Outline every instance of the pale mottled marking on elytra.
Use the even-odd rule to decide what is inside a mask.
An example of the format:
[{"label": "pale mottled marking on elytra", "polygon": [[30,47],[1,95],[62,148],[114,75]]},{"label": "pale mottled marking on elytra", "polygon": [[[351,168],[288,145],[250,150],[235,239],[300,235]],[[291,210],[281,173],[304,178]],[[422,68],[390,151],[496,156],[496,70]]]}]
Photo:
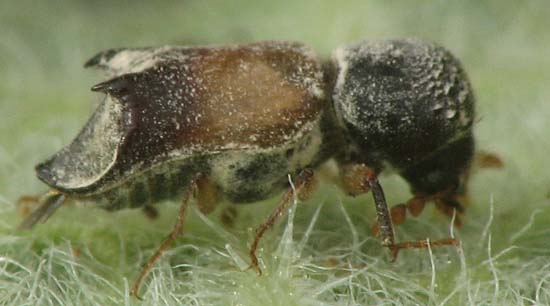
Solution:
[{"label": "pale mottled marking on elytra", "polygon": [[[313,122],[309,133],[304,135],[297,141],[281,147],[260,151],[256,150],[224,153],[217,156],[211,161],[211,178],[223,190],[231,194],[229,200],[236,202],[236,199],[248,202],[274,195],[287,183],[286,173],[296,173],[297,169],[302,169],[313,166],[320,162],[316,159],[322,144],[322,136],[320,130],[320,120]],[[256,197],[252,197],[251,192],[256,193]],[[245,172],[246,178],[241,174]],[[289,151],[294,153],[289,156]],[[273,167],[268,167],[270,162]]]},{"label": "pale mottled marking on elytra", "polygon": [[184,55],[165,56],[171,52],[169,51],[188,49],[187,47],[164,46],[159,48],[131,48],[127,49],[113,50],[114,54],[109,54],[108,59],[104,56],[100,57],[99,62],[94,65],[95,66],[105,69],[106,76],[110,78],[129,73],[138,73],[153,67],[160,62],[172,58],[182,59]]}]

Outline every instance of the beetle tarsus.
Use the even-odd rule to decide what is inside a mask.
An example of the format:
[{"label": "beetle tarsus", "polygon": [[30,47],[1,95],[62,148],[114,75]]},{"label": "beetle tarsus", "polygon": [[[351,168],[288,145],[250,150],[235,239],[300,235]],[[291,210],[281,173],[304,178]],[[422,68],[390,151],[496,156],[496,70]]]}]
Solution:
[{"label": "beetle tarsus", "polygon": [[251,261],[250,265],[244,270],[246,271],[252,269],[256,272],[258,276],[260,276],[262,275],[262,271],[260,267],[259,266],[259,262],[257,257],[254,250],[254,253],[251,248],[249,254]]},{"label": "beetle tarsus", "polygon": [[453,238],[446,238],[442,239],[433,241],[428,239],[407,241],[401,242],[396,244],[388,245],[390,251],[391,257],[390,262],[396,262],[399,251],[403,249],[420,249],[445,246],[452,246],[456,247],[460,245],[460,240]]}]

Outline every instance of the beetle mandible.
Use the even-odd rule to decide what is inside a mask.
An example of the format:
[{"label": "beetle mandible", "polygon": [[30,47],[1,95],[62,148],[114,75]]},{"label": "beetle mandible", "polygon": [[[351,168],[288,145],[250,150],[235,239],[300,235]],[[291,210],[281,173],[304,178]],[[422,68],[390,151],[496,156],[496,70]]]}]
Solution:
[{"label": "beetle mandible", "polygon": [[[154,214],[154,204],[164,199],[182,199],[179,216],[170,235],[147,262],[131,292],[136,296],[141,283],[148,271],[181,231],[187,207],[192,198],[205,207],[222,200],[234,203],[254,202],[283,193],[281,201],[263,224],[259,226],[249,252],[252,268],[261,273],[255,251],[263,235],[285,211],[294,195],[306,199],[315,186],[315,170],[329,160],[335,160],[339,169],[337,184],[348,194],[357,195],[372,191],[377,213],[377,222],[374,229],[395,258],[399,249],[428,247],[427,240],[395,242],[393,225],[402,223],[407,210],[416,217],[427,202],[434,201],[438,209],[450,216],[463,212],[469,170],[474,154],[474,96],[465,72],[456,58],[442,47],[416,39],[366,41],[336,49],[331,60],[321,62],[310,48],[301,43],[287,42],[262,42],[243,45],[112,49],[100,53],[89,60],[84,66],[103,69],[109,78],[91,89],[106,94],[85,126],[70,144],[36,167],[37,175],[51,190],[40,199],[41,205],[21,223],[20,228],[28,228],[46,219],[68,199],[91,201],[108,210],[141,207]],[[388,208],[377,176],[387,167],[395,169],[410,185],[413,196],[409,202]],[[458,244],[454,238],[431,241],[432,246]],[[294,189],[290,188],[287,179],[288,173],[295,178]]]}]

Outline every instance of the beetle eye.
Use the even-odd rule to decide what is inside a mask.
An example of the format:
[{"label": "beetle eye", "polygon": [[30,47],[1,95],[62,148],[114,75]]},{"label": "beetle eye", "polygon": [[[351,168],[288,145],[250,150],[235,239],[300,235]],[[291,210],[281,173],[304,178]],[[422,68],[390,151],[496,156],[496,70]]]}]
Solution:
[{"label": "beetle eye", "polygon": [[129,95],[130,89],[132,84],[127,75],[123,75],[125,76],[118,77],[98,84],[92,87],[91,90],[97,92],[103,92],[111,95],[118,98],[123,98]]}]

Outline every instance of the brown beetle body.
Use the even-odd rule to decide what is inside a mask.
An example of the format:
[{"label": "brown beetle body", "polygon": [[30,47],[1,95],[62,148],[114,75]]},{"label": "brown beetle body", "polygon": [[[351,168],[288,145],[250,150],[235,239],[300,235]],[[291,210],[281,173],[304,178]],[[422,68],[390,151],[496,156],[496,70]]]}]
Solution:
[{"label": "brown beetle body", "polygon": [[[46,218],[68,198],[92,200],[111,210],[127,207],[150,207],[159,200],[183,198],[179,216],[170,235],[149,260],[131,291],[136,295],[143,278],[159,256],[167,249],[181,231],[188,202],[194,197],[202,204],[210,204],[221,199],[236,203],[248,203],[268,198],[287,190],[273,212],[258,229],[250,249],[251,267],[261,272],[255,252],[263,235],[284,213],[294,195],[305,198],[312,192],[314,177],[313,169],[333,158],[340,169],[335,181],[349,194],[356,195],[372,191],[377,211],[377,222],[373,230],[381,235],[383,245],[389,247],[395,259],[399,249],[458,244],[454,238],[433,241],[425,240],[395,243],[393,225],[404,221],[407,210],[414,216],[420,213],[427,202],[434,201],[440,210],[461,224],[456,212],[462,213],[468,175],[474,152],[473,126],[474,118],[474,97],[465,72],[451,53],[440,47],[414,39],[382,41],[368,41],[338,49],[333,55],[333,61],[322,66],[310,48],[298,43],[270,42],[220,47],[172,47],[110,50],[100,53],[87,62],[86,67],[103,68],[110,79],[91,88],[106,94],[89,121],[73,142],[37,167],[37,176],[54,190],[43,200],[43,205],[21,224],[21,228],[27,228]],[[408,181],[413,193],[412,199],[389,210],[377,176],[389,165]],[[296,180],[289,185],[288,174]]]}]

